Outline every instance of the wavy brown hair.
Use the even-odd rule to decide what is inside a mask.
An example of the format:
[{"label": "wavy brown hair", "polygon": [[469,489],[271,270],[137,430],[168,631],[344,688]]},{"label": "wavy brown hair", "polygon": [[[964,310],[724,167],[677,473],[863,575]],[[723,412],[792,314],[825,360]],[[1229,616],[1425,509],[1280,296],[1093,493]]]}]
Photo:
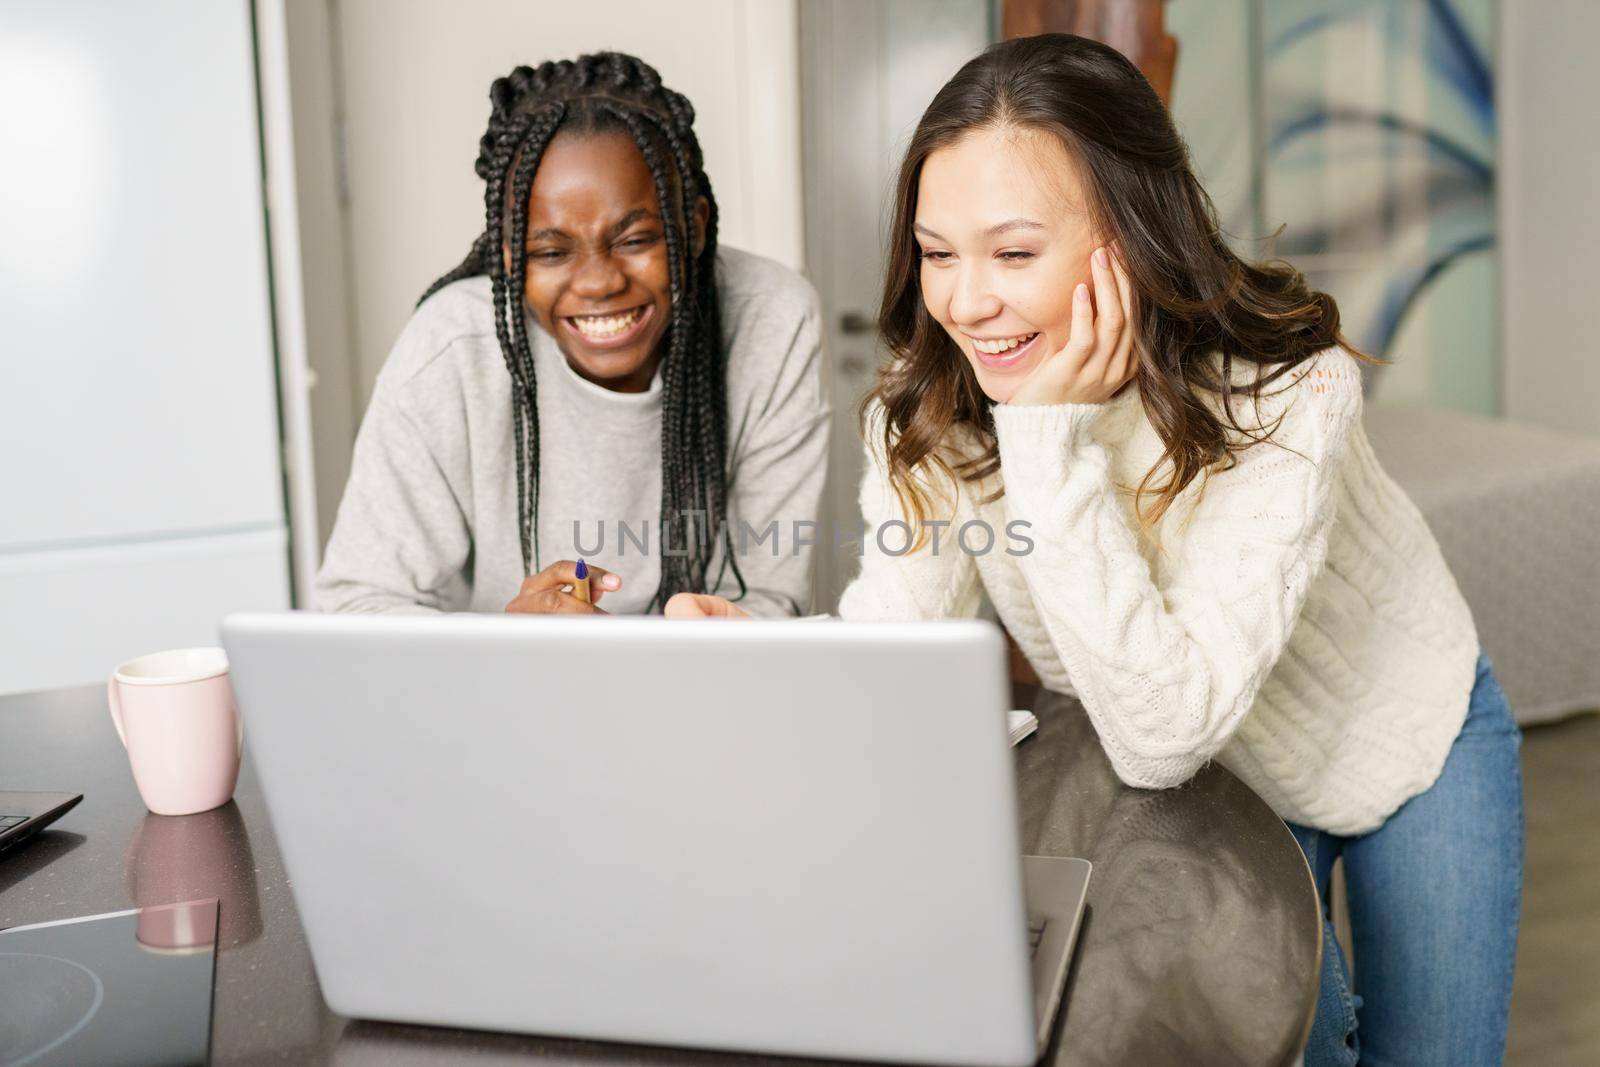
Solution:
[{"label": "wavy brown hair", "polygon": [[[968,481],[980,481],[1000,469],[990,406],[966,358],[922,302],[919,249],[912,233],[922,166],[931,153],[979,130],[1025,129],[1056,136],[1079,167],[1090,217],[1102,244],[1116,241],[1134,291],[1130,326],[1138,331],[1137,387],[1146,414],[1166,449],[1133,493],[1141,530],[1147,534],[1186,486],[1205,471],[1232,466],[1239,451],[1270,436],[1240,427],[1232,407],[1237,394],[1257,400],[1279,378],[1323,348],[1339,343],[1364,362],[1381,362],[1359,352],[1341,336],[1339,310],[1330,295],[1309,289],[1303,275],[1284,262],[1252,263],[1240,259],[1226,244],[1213,204],[1193,174],[1186,148],[1164,104],[1139,70],[1120,53],[1091,39],[1065,34],[1046,34],[996,43],[966,64],[935,96],[915,130],[898,176],[879,331],[893,356],[862,410],[878,399],[886,415],[880,426],[863,426],[864,433],[881,435],[890,478],[907,516],[920,524],[928,517],[931,469]],[[955,457],[943,446],[958,427],[976,431],[983,453]],[[1241,389],[1233,384],[1235,362],[1258,364],[1253,382]],[[1204,402],[1204,395],[1221,396],[1226,422]],[[1158,488],[1150,483],[1166,464],[1172,472]],[[1158,495],[1148,514],[1141,505],[1147,492]],[[1221,370],[1207,357],[1221,353]]]}]

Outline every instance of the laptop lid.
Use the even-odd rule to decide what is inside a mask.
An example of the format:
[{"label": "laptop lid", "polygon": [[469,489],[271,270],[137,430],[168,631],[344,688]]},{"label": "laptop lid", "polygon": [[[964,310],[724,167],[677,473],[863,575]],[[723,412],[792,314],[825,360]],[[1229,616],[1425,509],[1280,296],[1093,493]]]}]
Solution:
[{"label": "laptop lid", "polygon": [[339,1013],[379,1019],[655,1043],[928,1062],[1033,1063],[1036,1053],[1001,635],[990,623],[866,624],[771,621],[748,623],[473,616],[375,617],[291,614],[230,616],[222,629],[249,741],[327,1001]]}]

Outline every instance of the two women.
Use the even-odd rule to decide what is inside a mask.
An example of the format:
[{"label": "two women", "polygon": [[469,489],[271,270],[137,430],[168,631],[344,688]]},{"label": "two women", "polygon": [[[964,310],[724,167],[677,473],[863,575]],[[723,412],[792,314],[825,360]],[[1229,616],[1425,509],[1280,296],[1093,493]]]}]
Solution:
[{"label": "two women", "polygon": [[[865,411],[868,464],[860,499],[870,530],[893,524],[914,532],[909,552],[867,535],[862,571],[840,603],[845,619],[922,620],[974,614],[984,592],[1044,683],[1079,695],[1118,774],[1135,787],[1176,787],[1214,758],[1240,776],[1284,818],[1304,850],[1324,898],[1333,860],[1346,859],[1360,998],[1331,935],[1308,1063],[1495,1063],[1503,1050],[1520,890],[1521,822],[1518,735],[1460,594],[1422,517],[1376,462],[1361,427],[1361,357],[1341,338],[1336,304],[1287,266],[1244,263],[1227,247],[1166,109],[1137,70],[1115,51],[1079,38],[1053,35],[998,44],[965,66],[936,97],[917,128],[900,174],[880,327],[892,356]],[[407,468],[371,443],[365,467],[391,471],[391,493],[413,509],[461,510],[461,498],[426,493],[427,464]],[[749,614],[702,583],[661,581],[659,599],[670,617]],[[975,523],[997,533],[1026,523],[1025,549],[969,553],[947,533]],[[431,558],[431,525],[365,546],[401,559]],[[530,290],[536,326],[559,337],[576,311],[558,297],[543,309]],[[525,269],[512,242],[504,253],[514,293]],[[481,447],[484,462],[513,435],[502,423]],[[515,354],[522,335],[501,326],[502,344]],[[512,361],[512,381],[532,382],[527,366]],[[428,428],[415,399],[412,430]]]}]

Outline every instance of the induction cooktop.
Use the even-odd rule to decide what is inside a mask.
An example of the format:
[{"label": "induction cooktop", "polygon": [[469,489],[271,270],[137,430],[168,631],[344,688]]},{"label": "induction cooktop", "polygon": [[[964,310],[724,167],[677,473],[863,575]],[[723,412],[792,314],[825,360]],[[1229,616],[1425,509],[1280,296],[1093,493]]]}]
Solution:
[{"label": "induction cooktop", "polygon": [[0,1067],[61,1067],[88,1064],[112,1067],[188,1067],[207,1063],[211,1024],[218,902],[212,899],[150,907],[0,930]]}]

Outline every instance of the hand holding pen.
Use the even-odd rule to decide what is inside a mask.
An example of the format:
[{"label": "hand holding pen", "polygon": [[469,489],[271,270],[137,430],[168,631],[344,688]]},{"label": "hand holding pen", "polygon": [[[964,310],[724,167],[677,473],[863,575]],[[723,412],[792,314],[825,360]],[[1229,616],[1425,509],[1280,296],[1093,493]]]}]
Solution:
[{"label": "hand holding pen", "polygon": [[504,609],[508,613],[547,614],[565,613],[578,614],[607,614],[597,606],[604,594],[620,589],[622,583],[618,575],[582,561],[562,560],[525,579],[517,595]]}]

